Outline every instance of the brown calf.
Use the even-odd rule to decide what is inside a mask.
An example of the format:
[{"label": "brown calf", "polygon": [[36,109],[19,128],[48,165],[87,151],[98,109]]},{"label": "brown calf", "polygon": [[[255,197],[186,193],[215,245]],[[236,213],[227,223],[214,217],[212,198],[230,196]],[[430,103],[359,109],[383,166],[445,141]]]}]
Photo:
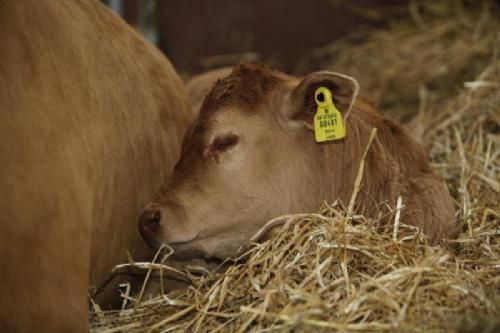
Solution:
[{"label": "brown calf", "polygon": [[[403,221],[421,228],[435,244],[452,230],[454,208],[445,184],[434,175],[425,152],[400,126],[387,119],[361,98],[356,99],[357,83],[353,78],[330,72],[316,72],[300,80],[255,64],[243,64],[236,67],[229,76],[217,82],[205,98],[196,124],[184,139],[182,156],[175,168],[173,176],[143,213],[140,222],[140,231],[150,244],[166,243],[172,245],[180,257],[204,256],[223,259],[231,255],[271,218],[284,214],[316,211],[323,200],[332,201],[338,199],[347,204],[352,194],[358,168],[372,129],[378,128],[377,135],[367,155],[364,175],[358,199],[357,211],[370,215],[375,213],[383,201],[394,206],[398,196],[402,196],[406,206],[402,215]],[[347,138],[320,144],[315,142],[312,124],[316,108],[314,93],[319,86],[326,86],[332,91],[335,104],[342,113],[347,125]]]},{"label": "brown calf", "polygon": [[[0,6],[0,226],[0,332],[56,332],[72,333],[87,332],[89,284],[100,285],[115,264],[125,262],[127,250],[138,260],[148,259],[151,252],[137,233],[136,219],[144,206],[170,173],[179,157],[182,137],[191,119],[191,109],[181,81],[165,57],[99,2],[94,0],[50,1],[24,0],[2,0]],[[101,292],[99,301],[105,306],[111,298]]]}]

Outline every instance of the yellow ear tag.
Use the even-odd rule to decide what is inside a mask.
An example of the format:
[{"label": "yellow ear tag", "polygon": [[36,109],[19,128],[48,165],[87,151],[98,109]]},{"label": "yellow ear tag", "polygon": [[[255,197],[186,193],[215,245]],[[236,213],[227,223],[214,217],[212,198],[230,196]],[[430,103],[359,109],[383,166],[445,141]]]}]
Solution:
[{"label": "yellow ear tag", "polygon": [[314,117],[314,124],[315,138],[317,142],[320,142],[343,139],[346,135],[346,130],[342,116],[340,112],[333,103],[332,95],[329,89],[325,87],[319,87],[315,92],[315,101],[317,105],[317,111]]}]

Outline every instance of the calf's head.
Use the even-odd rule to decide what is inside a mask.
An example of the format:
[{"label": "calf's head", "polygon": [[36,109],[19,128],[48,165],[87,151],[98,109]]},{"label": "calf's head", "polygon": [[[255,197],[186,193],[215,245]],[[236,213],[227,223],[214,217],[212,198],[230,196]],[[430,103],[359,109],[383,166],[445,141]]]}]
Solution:
[{"label": "calf's head", "polygon": [[181,157],[171,178],[146,208],[140,219],[139,228],[145,239],[152,245],[163,243],[171,245],[179,257],[201,256],[222,259],[232,255],[257,231],[271,218],[288,213],[298,213],[317,209],[320,202],[332,194],[331,183],[325,180],[324,170],[331,167],[324,162],[325,145],[341,145],[342,141],[320,144],[315,143],[312,127],[316,106],[314,99],[315,90],[320,86],[327,86],[332,92],[335,104],[345,118],[350,110],[357,91],[357,82],[352,78],[332,72],[316,72],[300,80],[255,64],[242,64],[235,67],[229,76],[216,82],[205,98],[197,120],[184,139]]}]

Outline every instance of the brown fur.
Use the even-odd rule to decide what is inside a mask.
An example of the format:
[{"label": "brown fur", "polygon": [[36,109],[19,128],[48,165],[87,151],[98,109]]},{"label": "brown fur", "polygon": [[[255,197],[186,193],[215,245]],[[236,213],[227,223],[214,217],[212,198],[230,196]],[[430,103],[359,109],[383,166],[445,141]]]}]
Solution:
[{"label": "brown fur", "polygon": [[[453,230],[453,204],[444,183],[433,174],[426,154],[418,144],[402,127],[387,119],[363,98],[358,98],[352,106],[358,84],[351,78],[334,73],[322,72],[314,73],[301,80],[272,71],[262,66],[244,64],[235,67],[230,76],[215,85],[212,91],[206,96],[196,124],[184,140],[182,156],[169,183],[155,198],[147,209],[160,211],[162,216],[159,227],[153,237],[155,241],[172,244],[179,257],[205,256],[222,259],[233,254],[268,220],[282,214],[315,211],[323,200],[348,203],[352,195],[357,172],[372,129],[376,127],[378,132],[368,154],[356,210],[370,216],[378,213],[381,204],[386,203],[395,208],[398,195],[402,196],[405,206],[401,221],[417,226],[427,234],[433,244],[450,235]],[[315,142],[311,124],[316,108],[312,105],[314,91],[320,85],[325,85],[333,91],[335,103],[346,119],[347,137],[342,140],[319,144]],[[238,136],[237,144],[221,150],[214,144],[228,135]],[[204,153],[207,149],[211,152],[208,156]]]},{"label": "brown fur", "polygon": [[186,82],[186,90],[192,106],[197,117],[202,104],[204,98],[218,80],[220,80],[229,75],[232,71],[232,67],[225,67],[203,73],[199,75],[193,77]]},{"label": "brown fur", "polygon": [[[0,262],[2,266],[0,290],[0,332],[86,332],[88,313],[88,284],[100,285],[115,264],[126,261],[126,250],[137,260],[147,259],[151,253],[140,238],[135,222],[140,210],[170,172],[179,155],[180,141],[191,118],[189,105],[180,80],[171,65],[159,52],[101,4],[93,0],[54,1],[4,0],[0,6],[0,108],[0,158],[2,165],[0,175],[0,205],[2,230],[0,238]],[[111,295],[105,293],[99,300],[105,308]]]},{"label": "brown fur", "polygon": [[269,69],[262,65],[253,63],[249,64],[242,64],[235,66],[232,72],[228,76],[217,81],[207,95],[202,105],[200,117],[205,119],[209,118],[211,113],[225,106],[234,105],[240,106],[242,110],[249,111],[255,110],[256,106],[260,105],[265,97],[282,79],[281,77],[272,73]]}]

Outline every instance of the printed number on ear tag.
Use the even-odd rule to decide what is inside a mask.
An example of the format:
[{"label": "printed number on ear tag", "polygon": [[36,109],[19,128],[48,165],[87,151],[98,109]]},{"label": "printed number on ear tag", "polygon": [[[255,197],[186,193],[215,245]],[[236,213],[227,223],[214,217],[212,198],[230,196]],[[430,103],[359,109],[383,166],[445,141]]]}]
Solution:
[{"label": "printed number on ear tag", "polygon": [[317,105],[317,110],[314,119],[314,124],[315,138],[317,142],[320,142],[343,139],[346,135],[346,131],[342,115],[333,103],[332,95],[329,89],[325,87],[319,87],[315,92],[315,101]]}]

